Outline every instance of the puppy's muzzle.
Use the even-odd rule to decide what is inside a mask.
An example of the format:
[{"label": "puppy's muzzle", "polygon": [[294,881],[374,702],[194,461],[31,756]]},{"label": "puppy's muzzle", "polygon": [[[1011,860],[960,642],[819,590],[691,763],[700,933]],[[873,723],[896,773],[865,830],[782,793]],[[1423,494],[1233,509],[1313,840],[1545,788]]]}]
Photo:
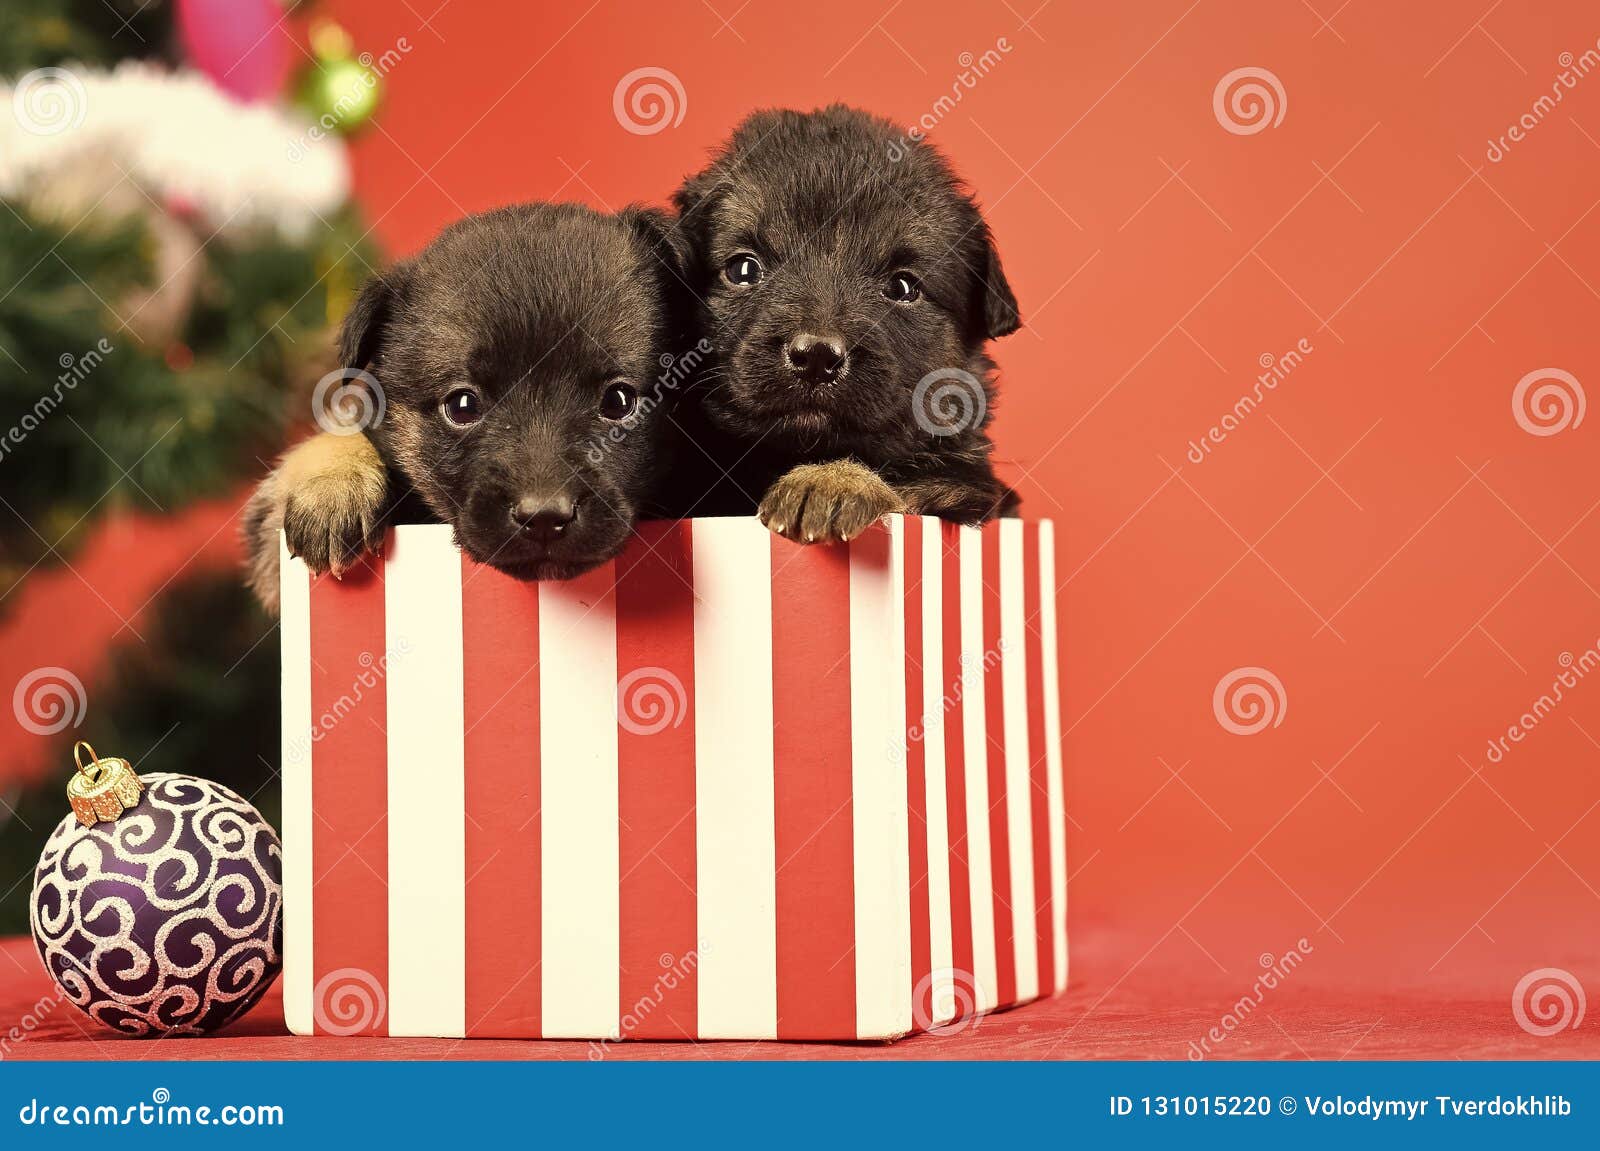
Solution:
[{"label": "puppy's muzzle", "polygon": [[562,492],[552,496],[523,496],[510,507],[510,518],[514,528],[521,536],[535,542],[549,544],[559,539],[578,518],[578,501]]},{"label": "puppy's muzzle", "polygon": [[831,382],[845,371],[848,361],[844,341],[837,336],[800,333],[790,340],[785,349],[785,358],[791,371],[809,384],[821,384]]}]

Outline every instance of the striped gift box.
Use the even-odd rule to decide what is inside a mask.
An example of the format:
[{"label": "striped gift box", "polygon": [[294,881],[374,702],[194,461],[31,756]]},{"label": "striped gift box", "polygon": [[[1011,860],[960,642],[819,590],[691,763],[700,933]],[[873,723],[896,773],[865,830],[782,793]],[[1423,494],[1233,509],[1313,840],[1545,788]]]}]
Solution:
[{"label": "striped gift box", "polygon": [[1051,524],[1004,521],[981,530],[895,516],[847,546],[799,548],[745,518],[646,524],[616,561],[568,583],[521,583],[461,556],[445,526],[402,526],[359,578],[315,578],[284,554],[282,603],[287,1022],[297,1034],[467,1037],[880,1039],[941,1028],[1066,986],[1065,855]]}]

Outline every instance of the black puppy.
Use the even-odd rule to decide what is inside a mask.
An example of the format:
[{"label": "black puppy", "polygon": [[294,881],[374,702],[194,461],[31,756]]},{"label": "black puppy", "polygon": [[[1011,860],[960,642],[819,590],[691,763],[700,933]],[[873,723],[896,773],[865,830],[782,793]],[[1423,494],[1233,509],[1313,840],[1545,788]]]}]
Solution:
[{"label": "black puppy", "polygon": [[639,516],[658,511],[652,501],[669,462],[667,441],[674,387],[661,370],[681,353],[687,327],[676,235],[664,214],[635,208],[608,217],[576,205],[522,205],[471,216],[449,227],[422,252],[366,284],[342,327],[339,352],[350,387],[371,390],[359,397],[364,414],[380,413],[363,434],[322,433],[291,451],[253,496],[244,520],[253,589],[270,610],[277,603],[278,527],[285,531],[289,549],[316,571],[342,572],[379,544],[389,522],[411,518],[449,523],[466,554],[523,579],[569,578],[619,553]]},{"label": "black puppy", "polygon": [[689,179],[674,197],[691,250],[691,284],[704,302],[704,323],[720,361],[702,386],[701,406],[714,428],[736,441],[713,452],[733,462],[732,485],[759,497],[761,518],[774,530],[805,542],[851,538],[886,512],[904,511],[975,523],[1014,509],[1018,497],[994,475],[987,427],[992,406],[994,366],[984,344],[1019,327],[1019,311],[984,218],[943,157],[927,142],[910,141],[889,121],[841,105],[809,113],[765,111],[746,119],[705,170]]}]

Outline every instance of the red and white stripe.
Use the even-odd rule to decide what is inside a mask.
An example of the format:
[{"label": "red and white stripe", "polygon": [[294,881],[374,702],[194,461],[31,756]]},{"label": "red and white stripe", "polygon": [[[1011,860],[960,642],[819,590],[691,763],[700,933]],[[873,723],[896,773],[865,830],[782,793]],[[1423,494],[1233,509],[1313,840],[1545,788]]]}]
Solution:
[{"label": "red and white stripe", "polygon": [[[1065,839],[1051,524],[1007,520],[976,529],[899,516],[846,547],[796,547],[747,518],[645,524],[618,560],[568,583],[525,584],[461,557],[444,526],[398,527],[383,558],[355,577],[317,579],[283,554],[286,1019],[294,1032],[482,1037],[879,1039],[949,1023],[958,1011],[1009,1006],[1066,986]],[[655,687],[663,711],[629,710]]]}]

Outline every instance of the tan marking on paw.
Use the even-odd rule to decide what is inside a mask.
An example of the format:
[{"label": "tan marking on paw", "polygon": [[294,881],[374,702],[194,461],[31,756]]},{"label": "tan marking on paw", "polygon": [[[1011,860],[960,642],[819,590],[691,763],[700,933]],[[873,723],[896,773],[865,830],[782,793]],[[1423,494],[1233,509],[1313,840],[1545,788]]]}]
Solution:
[{"label": "tan marking on paw", "polygon": [[340,577],[367,553],[379,550],[384,534],[383,510],[387,496],[387,472],[375,448],[363,435],[341,436],[323,433],[297,446],[284,459],[277,473],[283,525],[290,551],[301,558],[315,572],[329,571]]},{"label": "tan marking on paw", "polygon": [[779,535],[805,543],[845,542],[860,534],[886,514],[905,510],[900,496],[876,472],[850,459],[822,464],[800,465],[779,478],[766,493],[759,510],[760,520]]}]

